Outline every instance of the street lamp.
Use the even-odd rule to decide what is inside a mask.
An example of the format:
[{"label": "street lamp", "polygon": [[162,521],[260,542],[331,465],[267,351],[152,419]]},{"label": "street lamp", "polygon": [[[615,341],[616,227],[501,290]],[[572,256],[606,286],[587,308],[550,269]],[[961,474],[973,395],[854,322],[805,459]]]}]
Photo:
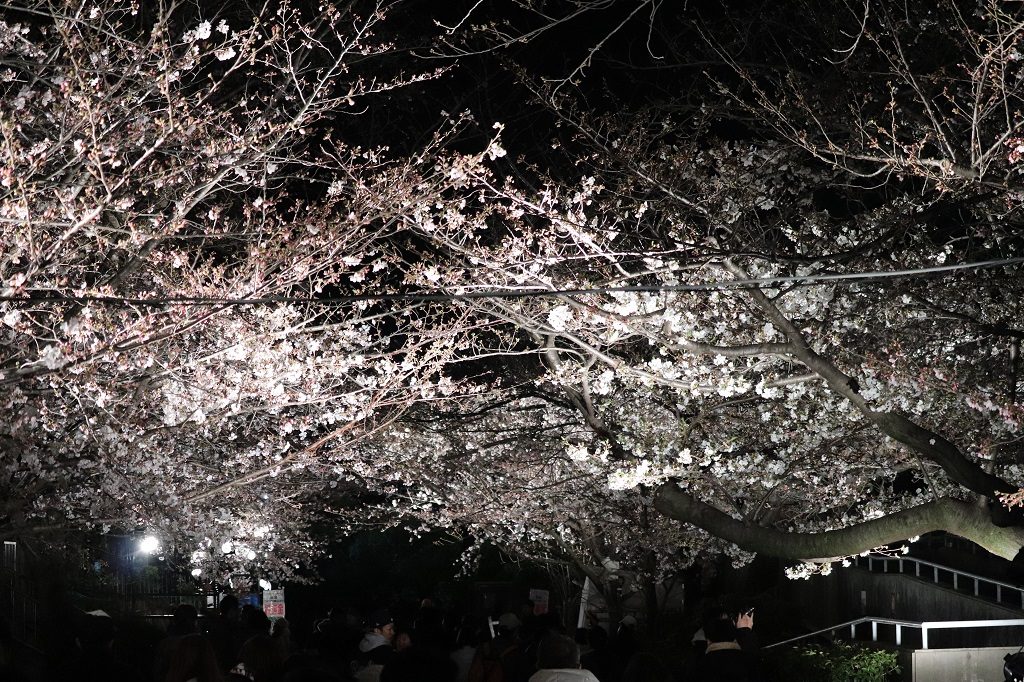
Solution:
[{"label": "street lamp", "polygon": [[160,548],[160,543],[158,538],[153,535],[145,535],[139,542],[138,549],[141,553],[148,554],[155,554]]}]

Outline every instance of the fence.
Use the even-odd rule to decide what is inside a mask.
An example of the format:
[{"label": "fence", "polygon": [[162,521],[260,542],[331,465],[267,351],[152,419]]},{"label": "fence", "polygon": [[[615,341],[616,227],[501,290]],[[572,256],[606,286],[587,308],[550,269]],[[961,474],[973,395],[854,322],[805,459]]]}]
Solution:
[{"label": "fence", "polygon": [[903,629],[908,628],[920,631],[921,649],[929,650],[929,632],[936,630],[965,629],[1003,627],[1024,627],[1024,619],[963,620],[945,621],[927,621],[919,622],[886,618],[866,616],[801,635],[768,645],[762,648],[768,649],[781,646],[825,634],[835,637],[839,632],[849,629],[850,639],[857,639],[857,626],[867,624],[871,625],[871,642],[879,642],[879,625],[894,625],[894,644],[898,647],[903,645]]},{"label": "fence", "polygon": [[875,565],[881,563],[883,572],[888,573],[890,564],[896,563],[897,572],[905,573],[905,565],[913,564],[913,573],[917,578],[928,579],[922,575],[922,566],[925,574],[930,574],[934,584],[940,584],[940,577],[950,575],[953,589],[960,591],[962,583],[973,584],[973,594],[977,597],[992,597],[998,604],[1003,604],[1004,595],[1014,594],[1014,607],[1024,609],[1024,587],[977,575],[932,562],[908,556],[893,557],[882,555],[869,554],[865,557],[856,557],[854,561],[855,565],[865,567],[870,571],[875,570]]}]

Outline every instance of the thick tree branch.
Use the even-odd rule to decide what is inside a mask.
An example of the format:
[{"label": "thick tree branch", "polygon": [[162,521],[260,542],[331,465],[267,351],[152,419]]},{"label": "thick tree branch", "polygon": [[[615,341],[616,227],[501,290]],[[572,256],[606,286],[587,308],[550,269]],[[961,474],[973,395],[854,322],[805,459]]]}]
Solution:
[{"label": "thick tree branch", "polygon": [[746,550],[786,558],[804,560],[825,560],[858,554],[866,550],[938,530],[942,530],[974,542],[998,556],[1012,561],[1024,545],[1024,528],[993,526],[987,512],[971,504],[948,498],[942,498],[908,509],[841,529],[816,533],[785,532],[752,524],[734,518],[684,492],[673,483],[661,485],[656,494],[655,507],[668,517],[694,525],[716,536],[727,540]]}]

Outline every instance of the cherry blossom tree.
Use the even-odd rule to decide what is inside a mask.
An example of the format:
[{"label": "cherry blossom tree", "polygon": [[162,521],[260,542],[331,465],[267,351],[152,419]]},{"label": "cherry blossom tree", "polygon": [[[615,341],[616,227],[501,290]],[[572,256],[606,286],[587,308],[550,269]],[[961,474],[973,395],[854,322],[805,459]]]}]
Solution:
[{"label": "cherry blossom tree", "polygon": [[472,570],[484,544],[494,544],[512,558],[559,567],[566,566],[580,581],[587,576],[603,594],[614,613],[621,610],[623,601],[639,593],[652,616],[660,610],[664,593],[656,589],[710,550],[745,558],[733,545],[685,528],[655,510],[652,496],[608,487],[608,462],[591,459],[584,444],[593,440],[586,425],[580,423],[577,410],[558,393],[539,389],[524,391],[519,389],[494,389],[444,409],[419,405],[389,429],[386,436],[367,445],[376,452],[374,460],[387,464],[377,471],[375,491],[381,495],[381,503],[334,510],[340,522],[359,528],[380,524],[401,524],[417,533],[438,528],[469,541],[463,558],[465,570]]},{"label": "cherry blossom tree", "polygon": [[[532,289],[552,296],[462,299],[493,333],[493,351],[537,356],[536,375],[507,390],[520,397],[450,416],[452,423],[420,431],[404,462],[389,504],[406,497],[407,513],[428,522],[484,528],[507,543],[546,542],[584,564],[599,565],[602,557],[635,565],[641,547],[661,547],[660,567],[691,561],[708,547],[658,522],[638,524],[637,517],[655,511],[748,549],[820,564],[937,529],[965,536],[1004,558],[1015,558],[1024,537],[1018,527],[999,527],[977,502],[1016,490],[1020,410],[1004,387],[1015,380],[1013,345],[994,335],[1019,315],[1019,246],[1005,232],[954,253],[957,265],[1004,256],[1012,266],[925,274],[920,271],[949,262],[950,244],[935,245],[931,239],[882,239],[892,225],[858,216],[815,237],[813,225],[791,242],[795,253],[785,258],[738,252],[713,235],[694,233],[688,204],[676,205],[677,219],[665,214],[668,202],[654,209],[588,177],[575,187],[551,186],[538,197],[493,182],[488,204],[504,206],[511,233],[495,247],[462,232],[430,231],[441,249],[468,255],[462,265],[432,275],[464,292]],[[783,149],[755,151],[723,145],[695,165],[710,183],[726,178],[781,204],[793,186],[776,182],[797,160]],[[718,207],[706,200],[703,208],[720,226],[735,221],[737,192],[727,191]],[[803,183],[832,174],[812,163],[793,172]],[[877,277],[894,269],[919,272],[901,279]],[[474,431],[479,421],[493,422],[483,443]],[[465,273],[472,263],[476,283],[467,287]],[[674,230],[667,245],[656,230]],[[836,236],[848,242],[834,252]]]},{"label": "cherry blossom tree", "polygon": [[[888,5],[870,3],[863,14],[806,8],[819,31],[786,33],[781,14],[731,35],[729,21],[699,23],[703,55],[714,58],[707,94],[603,113],[568,81],[542,82],[523,69],[517,73],[562,129],[551,146],[565,155],[526,183],[523,169],[508,160],[472,178],[481,201],[501,218],[502,232],[450,229],[434,214],[424,235],[447,263],[432,270],[429,284],[471,296],[453,304],[487,323],[491,353],[536,357],[536,370],[512,389],[520,398],[473,407],[509,434],[469,448],[455,424],[419,433],[446,464],[414,455],[389,503],[428,523],[465,524],[512,544],[527,539],[591,567],[606,558],[640,566],[641,548],[653,546],[683,565],[705,550],[708,535],[743,548],[801,560],[796,576],[830,569],[834,561],[941,529],[967,538],[998,555],[1013,560],[1024,545],[1024,533],[1003,507],[1018,502],[1021,408],[1017,403],[1022,248],[1019,222],[1016,51],[1020,23],[994,3],[965,19],[955,6],[904,16]],[[653,510],[709,535],[666,534],[660,518],[652,535],[639,531],[638,512]],[[922,26],[961,60],[954,69],[919,50]]]},{"label": "cherry blossom tree", "polygon": [[318,542],[307,533],[316,511],[351,473],[370,468],[353,449],[416,401],[439,398],[458,389],[442,370],[452,359],[451,330],[461,327],[449,311],[402,303],[383,307],[358,295],[401,283],[407,257],[398,235],[404,216],[459,185],[437,152],[462,124],[454,119],[413,154],[402,157],[349,142],[339,119],[356,116],[374,98],[434,76],[429,70],[385,76],[393,47],[382,36],[391,4],[379,3],[314,9],[280,1],[251,9],[241,2],[206,12],[185,3],[111,3],[27,3],[6,9],[0,24],[2,88],[0,187],[0,289],[0,385],[5,418],[0,428],[3,502],[0,525],[5,537],[69,529],[148,530],[199,574],[217,577],[240,570],[284,577],[316,554]]},{"label": "cherry blossom tree", "polygon": [[[1021,411],[1017,398],[1021,308],[1017,46],[1020,24],[996,4],[965,18],[955,6],[905,17],[887,4],[807,10],[806,23],[793,22],[788,5],[755,19],[723,11],[711,17],[640,2],[596,35],[591,49],[552,79],[515,46],[568,30],[579,16],[597,17],[606,3],[566,3],[567,14],[441,22],[430,61],[408,64],[389,39],[391,5],[309,8],[280,1],[254,11],[233,4],[212,15],[175,2],[145,8],[111,2],[64,9],[26,3],[0,23],[3,162],[0,171],[2,373],[3,533],[13,535],[53,528],[151,528],[206,575],[252,570],[287,576],[315,552],[311,515],[326,513],[340,532],[372,522],[447,528],[530,557],[566,562],[606,584],[619,566],[652,583],[714,551],[744,562],[756,551],[777,554],[826,572],[833,561],[934,530],[949,530],[1011,560],[1024,544],[1024,530],[993,518],[1018,496]],[[393,131],[401,150],[362,142],[382,137],[352,122],[400,115],[390,96],[443,81],[461,87],[454,69],[496,56],[516,85],[488,95],[531,110],[529,120],[478,121],[457,112],[413,121],[419,129]],[[652,83],[643,96],[615,90],[618,69]],[[916,48],[922,28],[957,60],[934,60]],[[643,19],[647,28],[640,53],[627,24]],[[587,76],[603,56],[604,80]]]}]

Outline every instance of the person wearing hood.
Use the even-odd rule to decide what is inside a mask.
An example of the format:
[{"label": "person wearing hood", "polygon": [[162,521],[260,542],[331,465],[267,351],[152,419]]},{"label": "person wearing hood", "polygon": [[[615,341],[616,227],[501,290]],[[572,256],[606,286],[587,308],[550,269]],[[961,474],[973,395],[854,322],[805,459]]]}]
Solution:
[{"label": "person wearing hood", "polygon": [[542,640],[538,649],[538,671],[529,678],[529,682],[600,682],[590,671],[580,668],[580,657],[578,645],[573,639],[563,635],[553,634]]},{"label": "person wearing hood", "polygon": [[359,682],[379,682],[381,673],[385,664],[391,660],[395,654],[392,644],[395,632],[393,619],[389,611],[385,609],[378,609],[372,613],[367,624],[368,629],[359,645],[359,667],[355,672],[355,679]]}]

